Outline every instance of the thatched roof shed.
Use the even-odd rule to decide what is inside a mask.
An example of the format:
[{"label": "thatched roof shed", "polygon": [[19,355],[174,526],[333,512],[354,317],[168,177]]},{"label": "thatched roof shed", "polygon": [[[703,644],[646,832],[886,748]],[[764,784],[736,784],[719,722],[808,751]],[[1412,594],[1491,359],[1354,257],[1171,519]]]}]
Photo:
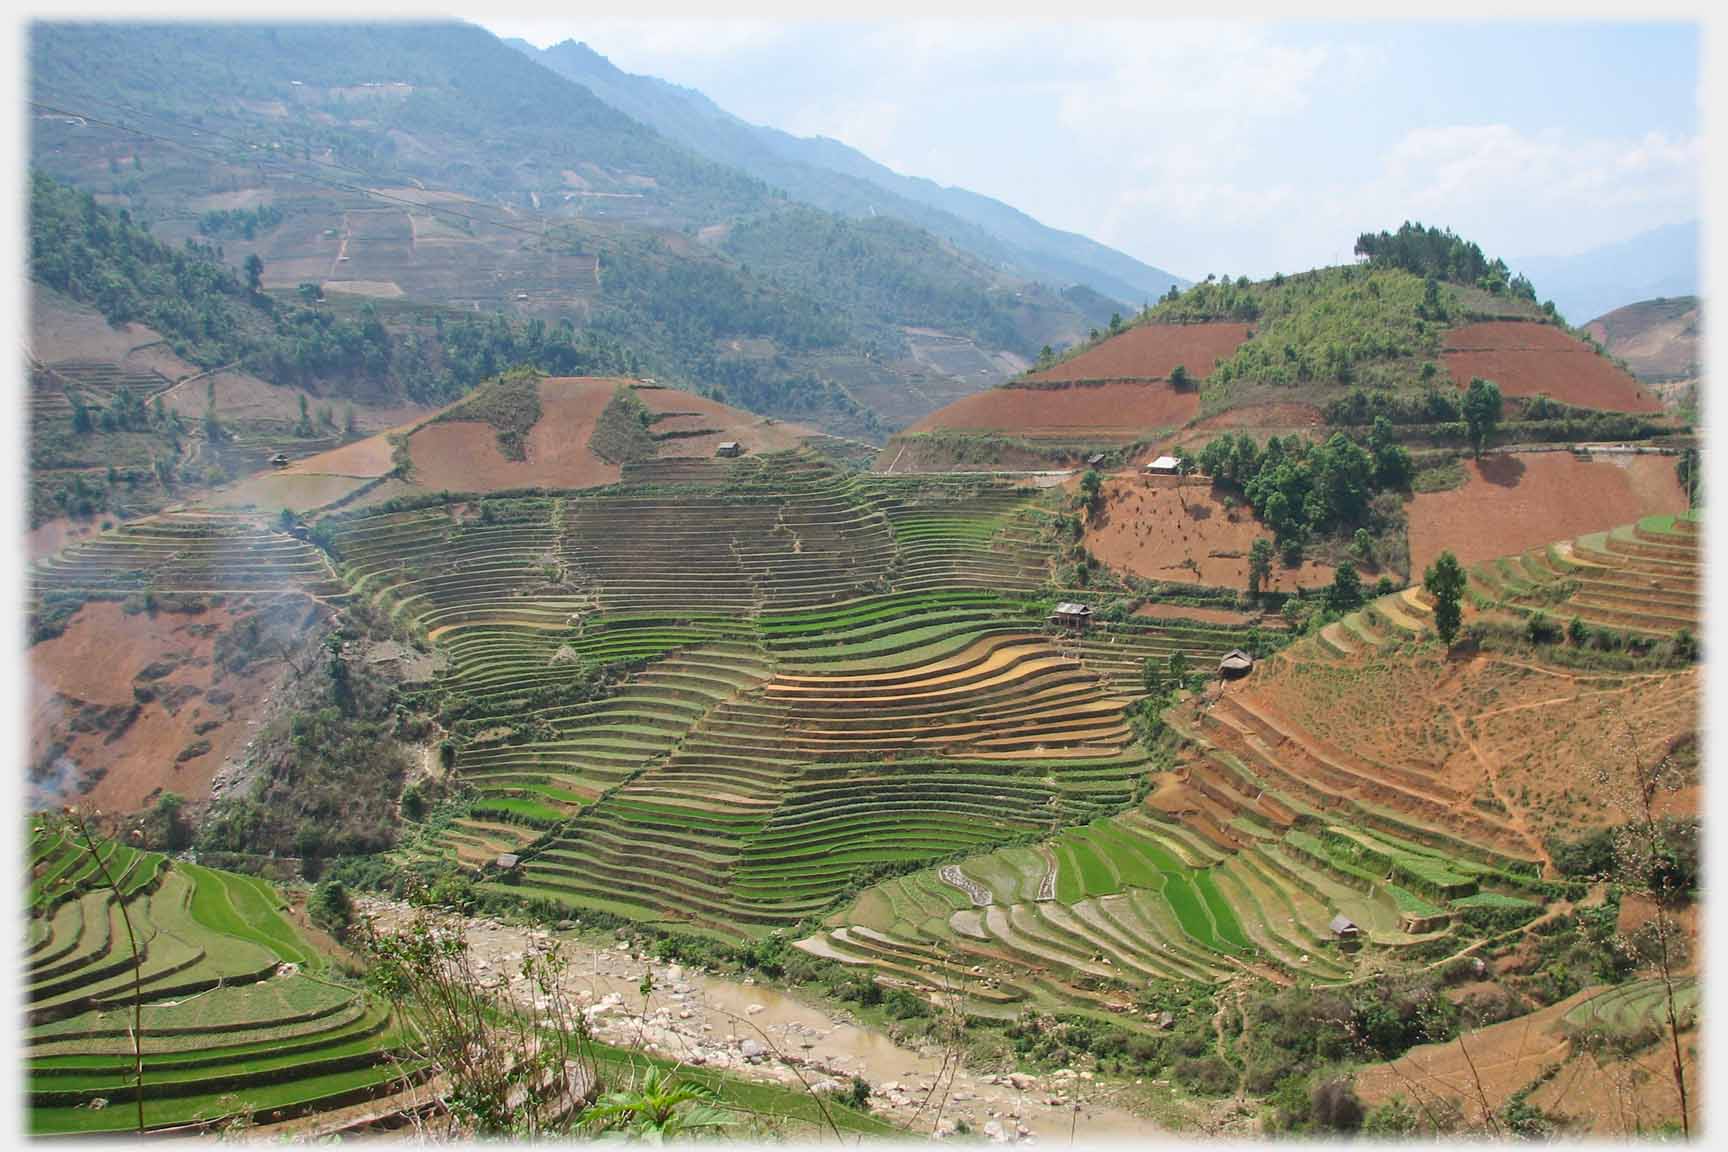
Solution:
[{"label": "thatched roof shed", "polygon": [[1092,616],[1092,610],[1090,606],[1072,602],[1062,602],[1057,605],[1050,618],[1052,623],[1060,624],[1072,627],[1086,627]]},{"label": "thatched roof shed", "polygon": [[1245,675],[1252,670],[1254,662],[1252,655],[1241,649],[1232,649],[1219,660],[1219,673],[1226,678],[1237,678]]}]

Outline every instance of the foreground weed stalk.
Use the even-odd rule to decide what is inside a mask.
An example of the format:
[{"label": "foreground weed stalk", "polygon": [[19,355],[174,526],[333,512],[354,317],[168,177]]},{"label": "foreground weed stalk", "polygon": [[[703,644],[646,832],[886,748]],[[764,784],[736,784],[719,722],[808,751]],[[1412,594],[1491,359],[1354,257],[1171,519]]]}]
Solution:
[{"label": "foreground weed stalk", "polygon": [[142,1050],[143,1040],[141,982],[142,955],[122,892],[107,863],[96,849],[94,838],[85,815],[73,806],[68,806],[63,810],[68,823],[102,876],[103,886],[112,893],[125,927],[132,958],[133,980],[133,1024],[132,1028],[133,1072],[137,1111],[136,1120],[137,1131],[141,1135],[145,1133],[143,1069]]}]

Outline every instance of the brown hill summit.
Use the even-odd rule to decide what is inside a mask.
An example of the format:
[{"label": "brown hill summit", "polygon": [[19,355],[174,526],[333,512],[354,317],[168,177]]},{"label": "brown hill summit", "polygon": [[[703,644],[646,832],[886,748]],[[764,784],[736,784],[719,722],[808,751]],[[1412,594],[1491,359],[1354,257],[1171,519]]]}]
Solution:
[{"label": "brown hill summit", "polygon": [[1698,296],[1686,296],[1643,301],[1622,307],[1590,321],[1583,329],[1606,348],[1610,354],[1620,359],[1639,380],[1651,385],[1671,403],[1700,377],[1700,350],[1701,308]]}]

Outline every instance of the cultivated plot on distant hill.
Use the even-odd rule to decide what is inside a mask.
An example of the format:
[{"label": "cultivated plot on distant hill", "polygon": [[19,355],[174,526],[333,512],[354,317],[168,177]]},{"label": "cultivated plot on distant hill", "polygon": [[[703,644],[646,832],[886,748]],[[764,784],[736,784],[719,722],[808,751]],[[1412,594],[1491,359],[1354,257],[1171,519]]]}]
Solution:
[{"label": "cultivated plot on distant hill", "polygon": [[1663,410],[1659,400],[1648,387],[1574,337],[1553,325],[1519,322],[1488,322],[1463,326],[1446,333],[1443,359],[1453,379],[1462,389],[1476,376],[1494,381],[1505,396],[1546,395],[1564,404],[1612,411],[1653,413]]}]

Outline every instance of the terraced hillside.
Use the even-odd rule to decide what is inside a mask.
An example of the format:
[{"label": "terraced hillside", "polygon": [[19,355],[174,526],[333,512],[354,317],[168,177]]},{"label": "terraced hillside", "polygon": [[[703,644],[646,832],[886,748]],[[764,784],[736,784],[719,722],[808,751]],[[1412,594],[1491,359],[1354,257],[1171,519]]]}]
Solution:
[{"label": "terraced hillside", "polygon": [[1471,593],[1481,604],[1498,604],[1526,612],[1542,611],[1562,621],[1575,616],[1587,624],[1619,631],[1671,635],[1682,628],[1696,633],[1700,625],[1702,557],[1699,547],[1700,522],[1695,512],[1674,516],[1659,516],[1538,548],[1471,568]]},{"label": "terraced hillside", "polygon": [[[1477,758],[1508,762],[1523,709],[1558,705],[1550,698],[1499,710],[1507,692],[1553,694],[1539,674],[1515,687],[1488,668],[1480,682],[1446,685],[1446,662],[1430,637],[1430,608],[1413,592],[1383,598],[1261,663],[1249,680],[1228,683],[1164,714],[1166,726],[1179,741],[1173,771],[1159,776],[1143,804],[1041,841],[999,849],[877,884],[799,945],[818,955],[871,968],[884,978],[935,994],[960,994],[972,1010],[991,1014],[1023,1002],[1051,1010],[1130,1013],[1135,989],[1149,980],[1223,981],[1246,970],[1280,983],[1349,980],[1367,959],[1455,937],[1459,948],[1488,923],[1532,919],[1561,892],[1540,876],[1547,859],[1529,813],[1500,803]],[[1431,732],[1473,709],[1482,746]],[[1355,927],[1357,945],[1341,941],[1332,924],[1341,915]],[[1624,688],[1581,683],[1580,700]],[[1088,646],[1115,640],[1105,628],[1087,638]],[[1361,737],[1393,721],[1378,745]]]},{"label": "terraced hillside", "polygon": [[1081,641],[1050,634],[1044,598],[1055,547],[1035,490],[978,477],[849,477],[803,452],[727,461],[651,462],[628,471],[625,483],[596,492],[388,506],[332,517],[321,528],[353,593],[380,603],[451,657],[437,693],[458,748],[455,770],[471,798],[467,813],[417,849],[478,867],[509,851],[523,858],[507,882],[518,895],[735,936],[790,925],[827,907],[860,876],[1042,834],[1128,805],[1147,760],[1127,721],[1144,661],[1179,648],[1206,660],[1243,641],[1242,630],[1149,620],[1103,623]]},{"label": "terraced hillside", "polygon": [[[1177,651],[1201,669],[1250,639],[1245,625],[1105,612],[1079,635],[1046,624],[1054,600],[1077,595],[1054,586],[1055,509],[1037,490],[988,476],[855,476],[795,451],[736,460],[642,461],[607,489],[413,500],[327,516],[318,529],[350,594],[377,604],[449,657],[448,669],[416,698],[445,719],[464,808],[411,835],[401,852],[483,870],[482,886],[553,910],[596,911],[730,941],[794,929],[805,949],[988,1014],[1022,1005],[1121,1015],[1146,980],[1226,981],[1247,972],[1279,983],[1349,981],[1413,947],[1423,956],[1465,944],[1492,925],[1528,921],[1569,890],[1549,878],[1545,836],[1566,822],[1550,760],[1574,756],[1605,708],[1634,687],[1683,727],[1697,688],[1684,676],[1583,678],[1482,658],[1461,675],[1432,636],[1430,605],[1414,590],[1383,597],[1261,663],[1248,680],[1219,685],[1167,711],[1150,747],[1137,736],[1145,664],[1166,665]],[[1668,576],[1697,526],[1684,519],[1573,546],[1572,597],[1611,563]],[[1575,685],[1561,707],[1553,683]]]},{"label": "terraced hillside", "polygon": [[[394,1029],[387,1010],[357,988],[334,978],[326,959],[281,915],[282,901],[266,881],[177,862],[109,840],[98,844],[101,861],[112,873],[144,959],[138,978],[144,1043],[145,1123],[152,1128],[202,1127],[240,1116],[266,1120],[336,1108],[398,1090],[414,1072],[389,1057]],[[24,1056],[31,1134],[120,1133],[135,1129],[132,1034],[134,972],[126,920],[113,892],[101,884],[97,859],[46,823],[35,822],[30,833]]]},{"label": "terraced hillside", "polygon": [[38,600],[56,593],[109,596],[149,591],[162,594],[227,594],[303,590],[318,596],[340,596],[342,589],[324,556],[308,542],[264,526],[258,518],[205,512],[172,512],[129,522],[78,543],[33,567],[30,574],[31,595]]}]

